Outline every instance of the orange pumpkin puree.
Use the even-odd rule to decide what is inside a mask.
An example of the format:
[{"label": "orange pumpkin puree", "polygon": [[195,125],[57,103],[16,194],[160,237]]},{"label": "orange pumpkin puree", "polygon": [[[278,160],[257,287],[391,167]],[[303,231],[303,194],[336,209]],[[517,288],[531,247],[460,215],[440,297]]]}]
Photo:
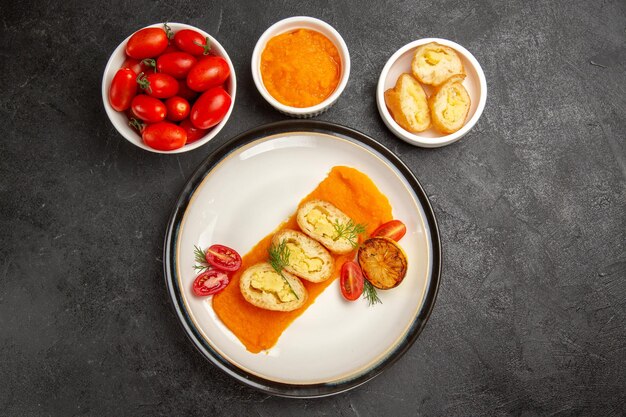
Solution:
[{"label": "orange pumpkin puree", "polygon": [[[302,281],[308,292],[308,299],[302,307],[290,312],[281,312],[262,309],[249,304],[243,297],[239,288],[239,277],[245,269],[257,263],[267,261],[269,248],[273,234],[285,228],[299,230],[295,213],[271,234],[264,238],[248,253],[242,258],[242,266],[238,272],[233,275],[229,284],[224,290],[213,297],[213,308],[219,318],[238,338],[250,352],[256,353],[274,346],[285,329],[315,301],[316,297],[324,291],[338,276],[343,263],[354,258],[355,253],[333,256],[335,261],[335,269],[331,278],[321,283],[312,283],[306,280]],[[336,166],[314,191],[304,198],[299,205],[314,199],[325,200],[332,203],[355,221],[367,225],[367,234],[372,233],[379,225],[392,219],[392,209],[387,199],[367,176],[354,168],[340,166]]]},{"label": "orange pumpkin puree", "polygon": [[277,35],[269,40],[261,56],[261,74],[264,84],[270,95],[281,103],[289,106],[301,108],[313,106],[322,102],[331,95],[339,83],[341,71],[341,60],[337,48],[327,37],[316,31],[305,29],[299,29],[292,32]]}]

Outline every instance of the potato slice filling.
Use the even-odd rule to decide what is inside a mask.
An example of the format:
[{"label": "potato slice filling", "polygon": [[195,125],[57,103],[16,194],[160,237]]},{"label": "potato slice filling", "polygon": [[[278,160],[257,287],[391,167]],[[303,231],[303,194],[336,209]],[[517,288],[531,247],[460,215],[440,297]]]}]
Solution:
[{"label": "potato slice filling", "polygon": [[313,228],[317,232],[325,237],[332,238],[333,240],[336,234],[336,231],[330,218],[330,214],[326,210],[321,207],[314,207],[305,217],[307,221]]},{"label": "potato slice filling", "polygon": [[251,287],[258,291],[274,295],[281,302],[288,302],[296,300],[296,296],[291,290],[285,281],[279,274],[274,271],[261,271],[254,274],[251,279],[250,284]]},{"label": "potato slice filling", "polygon": [[324,264],[323,260],[318,257],[309,257],[302,248],[301,246],[294,241],[287,241],[286,245],[290,252],[289,260],[289,264],[296,272],[303,273],[313,273],[321,271]]}]

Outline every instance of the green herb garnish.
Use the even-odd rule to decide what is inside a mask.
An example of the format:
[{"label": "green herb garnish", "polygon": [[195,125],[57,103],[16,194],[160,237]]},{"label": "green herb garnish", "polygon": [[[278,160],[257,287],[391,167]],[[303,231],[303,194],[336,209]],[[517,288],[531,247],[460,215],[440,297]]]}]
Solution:
[{"label": "green herb garnish", "polygon": [[368,306],[372,306],[379,303],[382,304],[382,302],[378,297],[376,288],[366,279],[364,279],[364,283],[363,296],[368,302]]},{"label": "green herb garnish", "polygon": [[282,272],[285,267],[289,264],[290,250],[286,245],[286,241],[284,240],[277,245],[273,244],[269,247],[268,251],[269,255],[269,263],[272,267],[283,279],[295,297],[299,300],[298,296],[287,279]]},{"label": "green herb garnish", "polygon": [[336,234],[336,236],[332,239],[336,241],[341,238],[347,239],[353,248],[359,247],[358,236],[366,231],[366,225],[362,224],[356,224],[351,220],[347,223],[340,223],[337,219],[333,224]]},{"label": "green herb garnish", "polygon": [[194,245],[194,255],[196,264],[193,267],[196,271],[201,272],[207,271],[207,270],[211,269],[211,266],[207,263],[205,255],[205,251],[203,250],[199,247]]}]

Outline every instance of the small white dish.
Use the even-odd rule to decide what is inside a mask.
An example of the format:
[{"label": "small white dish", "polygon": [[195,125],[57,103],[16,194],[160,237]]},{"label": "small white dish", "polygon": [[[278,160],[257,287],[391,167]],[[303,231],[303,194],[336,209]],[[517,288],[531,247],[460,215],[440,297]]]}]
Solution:
[{"label": "small white dish", "polygon": [[[251,65],[252,74],[256,87],[265,100],[280,112],[289,116],[299,118],[308,118],[317,116],[327,110],[335,103],[347,84],[350,72],[350,58],[347,46],[340,34],[329,24],[319,19],[303,16],[298,16],[281,20],[269,27],[259,38],[252,54]],[[281,103],[273,97],[266,89],[262,80],[260,62],[262,53],[268,41],[277,35],[297,29],[308,29],[316,31],[324,35],[337,47],[341,60],[341,77],[338,86],[330,96],[322,102],[314,106],[303,108],[289,106]]]},{"label": "small white dish", "polygon": [[[104,71],[102,83],[102,97],[104,106],[107,114],[112,123],[119,133],[126,139],[133,144],[145,150],[156,153],[167,154],[176,154],[186,152],[197,148],[205,144],[218,134],[227,122],[234,108],[236,92],[236,77],[233,64],[226,51],[219,42],[210,35],[197,27],[185,24],[168,22],[167,25],[175,32],[185,29],[189,29],[197,31],[205,37],[208,37],[211,47],[211,52],[215,55],[223,57],[228,63],[230,71],[230,76],[226,82],[226,90],[232,98],[231,106],[222,121],[215,126],[211,128],[205,136],[189,144],[177,149],[169,151],[163,151],[152,148],[146,145],[139,134],[132,128],[128,124],[128,119],[123,112],[118,112],[112,108],[109,102],[108,95],[112,80],[118,70],[124,62],[126,58],[125,49],[126,44],[132,34],[127,37],[115,50],[109,59]],[[146,27],[163,27],[163,23],[157,23]]]},{"label": "small white dish", "polygon": [[[476,59],[467,49],[456,43],[448,40],[436,38],[425,38],[409,43],[393,54],[384,67],[379,78],[376,94],[378,110],[384,122],[391,131],[399,138],[410,144],[422,147],[431,148],[446,146],[459,140],[473,128],[482,114],[485,106],[487,94],[487,87],[484,72]],[[466,71],[466,77],[463,83],[471,99],[471,104],[467,121],[461,129],[451,134],[444,134],[437,131],[432,127],[421,133],[410,133],[395,122],[385,103],[384,94],[386,90],[394,87],[399,76],[403,73],[410,73],[413,56],[417,47],[431,42],[435,42],[452,48],[458,53]],[[432,93],[432,87],[423,85],[425,91],[428,96]]]}]

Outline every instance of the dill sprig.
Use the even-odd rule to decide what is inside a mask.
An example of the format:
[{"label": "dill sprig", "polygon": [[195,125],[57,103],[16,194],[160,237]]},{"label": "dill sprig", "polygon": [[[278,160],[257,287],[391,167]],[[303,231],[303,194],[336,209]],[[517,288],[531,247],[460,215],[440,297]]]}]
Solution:
[{"label": "dill sprig", "polygon": [[208,270],[212,267],[207,263],[205,255],[205,251],[200,248],[200,247],[194,245],[194,256],[196,264],[192,267],[198,272],[203,272]]},{"label": "dill sprig", "polygon": [[362,224],[355,224],[352,219],[347,223],[340,223],[337,219],[333,224],[336,234],[333,240],[337,240],[341,238],[346,238],[354,249],[359,246],[358,239],[359,235],[366,231],[366,225]]},{"label": "dill sprig", "polygon": [[283,279],[288,286],[291,291],[298,300],[300,299],[297,294],[293,289],[290,283],[287,279],[282,272],[285,267],[289,264],[290,250],[286,245],[286,241],[284,240],[277,245],[272,243],[268,250],[269,258],[268,262],[272,267]]},{"label": "dill sprig", "polygon": [[368,302],[368,306],[372,306],[379,303],[382,304],[382,302],[379,297],[378,297],[376,288],[366,279],[364,279],[364,283],[363,296]]},{"label": "dill sprig", "polygon": [[269,262],[272,267],[277,271],[275,272],[281,273],[285,266],[289,265],[290,250],[286,245],[286,241],[282,240],[278,245],[274,244],[271,245],[268,250],[269,256]]}]

